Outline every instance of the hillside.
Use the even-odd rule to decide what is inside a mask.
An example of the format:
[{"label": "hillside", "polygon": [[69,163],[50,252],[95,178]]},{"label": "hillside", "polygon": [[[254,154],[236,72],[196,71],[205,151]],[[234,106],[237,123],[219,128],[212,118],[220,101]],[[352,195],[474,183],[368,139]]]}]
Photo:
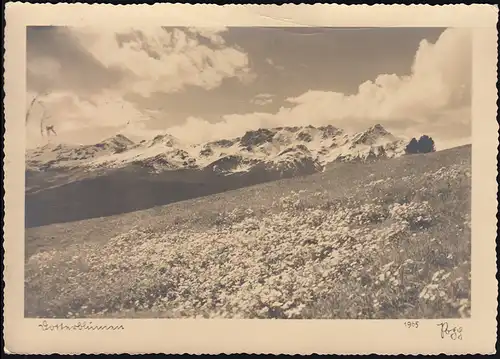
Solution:
[{"label": "hillside", "polygon": [[407,156],[368,163],[333,163],[325,171],[307,176],[285,179],[124,214],[26,229],[25,296],[25,316],[72,317],[194,317],[295,318],[434,318],[470,316],[470,220],[471,188],[470,145],[429,154]]},{"label": "hillside", "polygon": [[315,174],[336,163],[351,162],[369,162],[401,156],[404,150],[405,141],[392,135],[380,125],[375,125],[362,132],[350,134],[332,126],[318,127],[285,127],[248,131],[241,137],[192,145],[183,143],[169,134],[159,135],[150,140],[134,143],[121,134],[93,145],[79,146],[59,144],[49,144],[26,153],[26,212],[25,227],[32,227],[125,213],[280,179]]}]

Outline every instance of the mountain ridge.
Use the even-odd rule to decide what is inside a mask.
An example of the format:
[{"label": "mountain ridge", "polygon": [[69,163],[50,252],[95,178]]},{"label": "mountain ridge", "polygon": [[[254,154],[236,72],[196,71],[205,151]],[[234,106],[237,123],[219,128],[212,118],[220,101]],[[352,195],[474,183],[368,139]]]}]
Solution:
[{"label": "mountain ridge", "polygon": [[26,153],[25,224],[27,228],[119,214],[228,191],[272,181],[321,173],[337,163],[367,163],[399,157],[404,153],[405,141],[392,135],[380,126],[373,126],[364,131],[352,134],[331,126],[281,127],[248,131],[239,137],[210,141],[198,144],[186,144],[170,134],[162,134],[137,143],[122,135],[112,136],[93,145],[48,144]]},{"label": "mountain ridge", "polygon": [[227,162],[239,162],[222,171],[226,176],[236,172],[249,171],[258,164],[278,171],[284,167],[290,167],[290,162],[300,164],[296,161],[300,159],[322,169],[326,164],[334,162],[364,162],[381,157],[388,158],[398,157],[404,153],[405,139],[394,136],[378,123],[364,131],[351,134],[331,125],[317,127],[311,126],[303,126],[267,128],[246,131],[243,136],[191,144],[184,143],[177,138],[167,133],[157,135],[152,139],[135,142],[120,134],[107,138],[93,145],[48,144],[26,152],[27,167],[32,170],[52,168],[70,169],[81,168],[88,171],[106,168],[121,168],[131,165],[143,166],[155,172],[192,168],[202,169],[213,168],[225,157]]}]

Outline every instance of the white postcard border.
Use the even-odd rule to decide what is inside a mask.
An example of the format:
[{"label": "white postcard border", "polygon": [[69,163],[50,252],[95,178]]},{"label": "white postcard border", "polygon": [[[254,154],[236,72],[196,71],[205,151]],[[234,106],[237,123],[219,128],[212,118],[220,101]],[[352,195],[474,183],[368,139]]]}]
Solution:
[{"label": "white postcard border", "polygon": [[[493,353],[495,349],[497,288],[495,247],[497,202],[496,161],[498,142],[498,126],[496,122],[497,36],[496,25],[498,8],[490,5],[407,6],[403,5],[352,6],[342,5],[259,5],[235,6],[161,4],[128,6],[8,3],[6,7],[5,58],[5,153],[4,276],[4,338],[7,352],[23,354],[32,353],[272,353],[302,354],[317,353],[358,354],[378,353],[382,354]],[[24,318],[23,304],[24,282],[24,128],[25,67],[26,25],[118,26],[123,22],[129,25],[198,26],[342,26],[469,27],[473,33],[473,87],[472,210],[472,319],[448,320],[454,325],[463,327],[463,340],[445,340],[441,338],[437,320],[420,320],[419,329],[408,329],[403,326],[404,320],[264,320],[114,319],[92,320],[93,324],[123,325],[124,330],[92,332],[86,331],[44,331],[39,326],[42,320]],[[82,320],[48,320],[48,323],[73,325]]]}]

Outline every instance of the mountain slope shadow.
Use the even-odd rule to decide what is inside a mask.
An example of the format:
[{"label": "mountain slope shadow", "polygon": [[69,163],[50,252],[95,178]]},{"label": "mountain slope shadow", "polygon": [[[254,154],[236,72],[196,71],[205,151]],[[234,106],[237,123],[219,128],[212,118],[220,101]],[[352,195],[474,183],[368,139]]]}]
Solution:
[{"label": "mountain slope shadow", "polygon": [[183,143],[169,134],[159,135],[150,141],[144,140],[137,144],[119,134],[93,145],[74,145],[68,144],[46,145],[26,152],[25,224],[26,228],[120,214],[213,194],[270,181],[313,174],[324,170],[326,165],[335,162],[363,163],[401,156],[404,151],[404,140],[393,136],[380,125],[372,126],[365,131],[349,134],[340,129],[330,126],[316,128],[312,125],[304,127],[281,127],[248,131],[241,137],[192,145]]},{"label": "mountain slope shadow", "polygon": [[27,187],[40,189],[36,191],[27,191],[25,197],[25,228],[37,227],[55,223],[61,223],[126,213],[198,197],[205,196],[252,185],[298,175],[294,173],[287,173],[272,171],[257,167],[252,171],[244,173],[237,173],[227,176],[215,172],[210,168],[202,169],[185,169],[160,173],[151,173],[140,167],[129,167],[129,168],[113,170],[91,178],[85,178],[49,188],[43,187],[48,179],[43,178],[43,184],[35,183],[40,179],[32,176],[27,176]]}]

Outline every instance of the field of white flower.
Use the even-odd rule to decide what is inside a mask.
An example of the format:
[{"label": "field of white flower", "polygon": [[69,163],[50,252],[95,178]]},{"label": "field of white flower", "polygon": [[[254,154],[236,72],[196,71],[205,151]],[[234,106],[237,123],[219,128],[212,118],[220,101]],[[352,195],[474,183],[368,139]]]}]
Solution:
[{"label": "field of white flower", "polygon": [[124,215],[29,229],[26,236],[25,291],[25,315],[31,317],[135,317],[312,318],[426,318],[470,316],[470,191],[471,185],[470,146],[431,154],[410,156],[371,164],[341,164],[321,174],[270,183]]}]

